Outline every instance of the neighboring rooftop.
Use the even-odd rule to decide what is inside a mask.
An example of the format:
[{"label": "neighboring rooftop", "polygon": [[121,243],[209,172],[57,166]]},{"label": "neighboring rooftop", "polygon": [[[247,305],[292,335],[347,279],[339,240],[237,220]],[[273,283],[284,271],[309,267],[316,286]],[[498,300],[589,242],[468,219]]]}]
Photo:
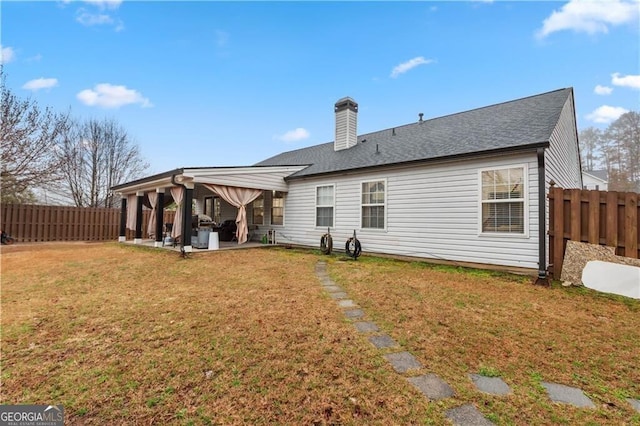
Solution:
[{"label": "neighboring rooftop", "polygon": [[386,165],[446,158],[497,151],[514,150],[546,145],[559,119],[562,110],[573,91],[572,87],[558,90],[498,104],[383,130],[358,136],[356,145],[348,149],[334,152],[334,141],[283,153],[260,162],[256,166],[310,165],[289,177],[292,178]]},{"label": "neighboring rooftop", "polygon": [[608,171],[606,170],[594,170],[588,171],[583,170],[583,174],[588,174],[605,182],[608,182]]}]

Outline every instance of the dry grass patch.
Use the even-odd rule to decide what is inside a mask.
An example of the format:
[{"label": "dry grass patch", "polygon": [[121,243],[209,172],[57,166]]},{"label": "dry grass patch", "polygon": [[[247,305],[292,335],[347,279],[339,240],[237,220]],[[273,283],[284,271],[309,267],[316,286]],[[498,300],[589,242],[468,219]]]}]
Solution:
[{"label": "dry grass patch", "polygon": [[[356,262],[329,261],[328,272],[372,318],[382,329],[407,348],[426,366],[425,370],[437,374],[454,387],[458,396],[443,403],[442,409],[472,401],[485,416],[499,424],[536,425],[559,424],[640,424],[640,416],[625,402],[626,397],[640,398],[640,302],[625,298],[605,295],[583,289],[555,287],[548,288],[531,285],[531,279],[496,273],[364,257]],[[543,380],[581,388],[597,404],[597,409],[582,409],[550,402],[541,386]],[[513,393],[506,397],[490,396],[477,391],[468,376],[471,372],[501,377],[511,386]]]},{"label": "dry grass patch", "polygon": [[313,270],[319,257],[309,253],[260,249],[209,253],[182,260],[176,253],[112,244],[50,244],[2,248],[2,383],[0,403],[64,404],[68,424],[413,424],[441,417],[425,399],[391,369],[374,348],[345,319],[335,303],[323,293]]}]

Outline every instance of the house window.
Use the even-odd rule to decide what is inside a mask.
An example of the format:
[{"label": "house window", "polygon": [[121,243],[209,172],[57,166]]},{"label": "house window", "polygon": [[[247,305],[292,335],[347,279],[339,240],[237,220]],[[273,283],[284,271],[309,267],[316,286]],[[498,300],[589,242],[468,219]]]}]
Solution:
[{"label": "house window", "polygon": [[383,179],[382,181],[366,182],[362,183],[362,221],[361,219],[362,228],[385,229],[385,189],[386,183]]},{"label": "house window", "polygon": [[517,167],[515,168],[487,170],[481,171],[481,225],[481,233],[502,233],[525,234],[525,187],[526,179],[525,167]]},{"label": "house window", "polygon": [[328,185],[326,186],[320,186],[316,187],[316,226],[330,227],[333,226],[334,218],[334,185]]},{"label": "house window", "polygon": [[283,225],[284,211],[284,193],[279,191],[273,191],[271,213],[271,225]]},{"label": "house window", "polygon": [[205,197],[204,202],[204,214],[209,217],[213,218],[213,203],[214,197]]},{"label": "house window", "polygon": [[216,197],[205,197],[204,202],[204,214],[212,218],[213,222],[219,223],[221,219],[221,213],[220,198]]},{"label": "house window", "polygon": [[257,225],[262,225],[264,218],[264,196],[262,195],[255,199],[252,203],[252,224]]}]

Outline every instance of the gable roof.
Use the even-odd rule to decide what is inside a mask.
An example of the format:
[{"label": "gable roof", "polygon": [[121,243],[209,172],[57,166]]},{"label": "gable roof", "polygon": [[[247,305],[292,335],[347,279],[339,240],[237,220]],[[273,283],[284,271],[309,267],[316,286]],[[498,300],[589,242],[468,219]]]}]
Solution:
[{"label": "gable roof", "polygon": [[541,94],[463,112],[361,135],[357,137],[358,143],[349,149],[334,151],[334,142],[326,143],[279,154],[256,164],[258,166],[309,165],[286,179],[389,165],[515,150],[528,149],[547,146],[565,104],[573,92],[573,88],[565,88]]}]

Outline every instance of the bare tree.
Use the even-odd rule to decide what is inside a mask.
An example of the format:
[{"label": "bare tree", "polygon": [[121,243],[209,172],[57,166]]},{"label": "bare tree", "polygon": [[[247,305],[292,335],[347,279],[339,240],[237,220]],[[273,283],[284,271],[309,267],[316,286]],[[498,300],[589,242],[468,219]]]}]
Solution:
[{"label": "bare tree", "polygon": [[60,180],[59,169],[63,160],[56,154],[56,150],[63,134],[67,131],[69,124],[69,114],[54,113],[50,108],[41,109],[35,100],[27,99],[20,99],[6,86],[4,74],[0,70],[1,78],[1,87],[0,156],[1,198],[2,202],[32,202],[36,199],[32,189]]},{"label": "bare tree", "polygon": [[640,191],[640,113],[632,111],[626,113],[621,116],[606,129],[605,138],[608,142],[612,155],[617,161],[611,165],[611,172],[614,178],[612,190],[633,191]]},{"label": "bare tree", "polygon": [[83,123],[77,123],[65,136],[60,151],[60,156],[63,164],[62,171],[71,196],[76,206],[83,207],[116,207],[119,202],[111,191],[110,187],[138,177],[150,166],[142,159],[138,146],[134,143],[125,130],[116,121],[108,119],[101,120],[91,119]]},{"label": "bare tree", "polygon": [[581,158],[583,169],[589,171],[596,170],[599,162],[599,154],[598,150],[602,141],[602,131],[594,127],[590,127],[580,132],[579,137]]}]

